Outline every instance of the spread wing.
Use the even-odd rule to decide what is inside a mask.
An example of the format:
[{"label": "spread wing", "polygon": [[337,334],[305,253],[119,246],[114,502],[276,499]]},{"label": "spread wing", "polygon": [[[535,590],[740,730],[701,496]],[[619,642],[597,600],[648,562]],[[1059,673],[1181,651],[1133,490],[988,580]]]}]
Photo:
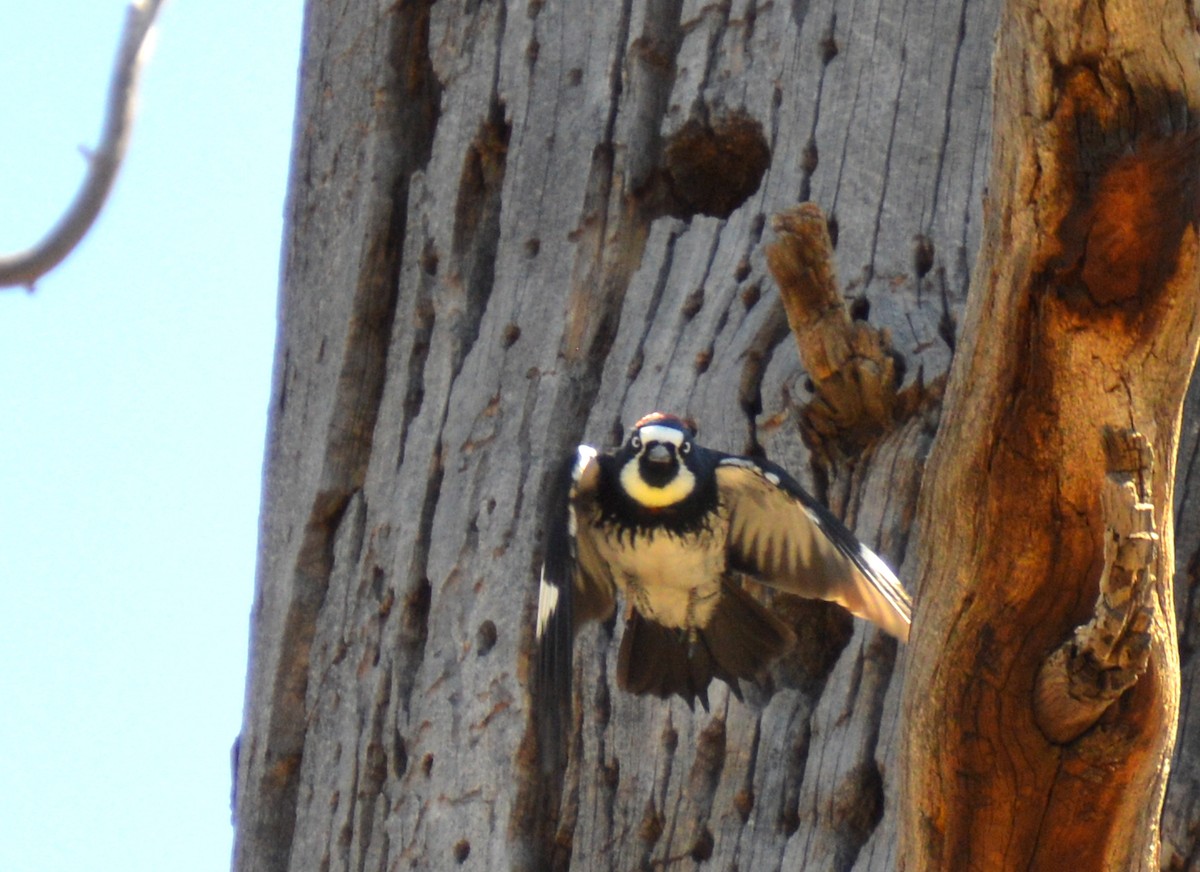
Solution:
[{"label": "spread wing", "polygon": [[541,755],[544,767],[553,768],[565,745],[570,712],[574,632],[587,619],[607,617],[614,610],[615,598],[612,582],[598,557],[588,523],[580,523],[580,516],[589,517],[599,479],[599,459],[593,447],[583,445],[563,462],[556,476],[546,507],[546,546],[540,580],[536,629],[537,661],[536,699],[539,705]]},{"label": "spread wing", "polygon": [[730,565],[766,584],[797,595],[837,602],[859,617],[866,618],[903,641],[907,641],[911,619],[911,600],[894,574],[879,557],[860,543],[833,514],[808,494],[784,471],[773,464],[724,455],[718,462],[716,473],[721,501],[730,512],[729,553]]}]

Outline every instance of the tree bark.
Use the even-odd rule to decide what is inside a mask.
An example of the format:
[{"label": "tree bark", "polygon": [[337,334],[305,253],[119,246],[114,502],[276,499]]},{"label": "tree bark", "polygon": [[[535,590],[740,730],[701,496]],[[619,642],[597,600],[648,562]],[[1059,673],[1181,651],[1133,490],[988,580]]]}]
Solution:
[{"label": "tree bark", "polygon": [[[236,870],[651,868],[889,870],[899,864],[900,772],[911,768],[898,714],[923,719],[903,675],[939,663],[944,599],[935,570],[956,570],[922,545],[922,562],[905,559],[951,358],[1017,342],[1012,314],[971,308],[970,350],[958,330],[981,230],[990,138],[991,52],[1000,3],[855,0],[693,2],[664,0],[431,3],[309,0],[289,201],[245,723],[237,761]],[[791,470],[907,579],[922,577],[911,651],[831,606],[775,596],[770,604],[797,628],[800,644],[742,704],[714,684],[711,713],[619,692],[613,679],[620,626],[589,628],[576,643],[576,712],[567,771],[545,778],[537,764],[528,676],[541,544],[541,504],[557,460],[582,440],[608,446],[633,420],[656,408],[694,417],[706,446],[767,456]],[[893,366],[887,412],[856,428],[840,415],[856,356],[816,373],[802,367],[766,257],[773,216],[807,199],[825,208],[843,309],[830,316]],[[1196,862],[1197,760],[1179,757],[1194,780],[1174,782],[1165,820],[1179,863]],[[1158,452],[1153,498],[1163,551],[1171,546],[1169,427],[1137,419]],[[1041,633],[1045,655],[1066,639],[1096,600],[1072,574],[1073,599]],[[962,491],[946,508],[954,527],[935,531],[927,492],[921,540],[976,536]],[[1072,560],[1099,565],[1099,531],[1071,534]],[[1095,506],[1104,465],[1069,514]],[[1200,505],[1195,472],[1178,494]],[[911,869],[919,842],[904,842]]]},{"label": "tree bark", "polygon": [[[929,464],[920,506],[919,590],[904,702],[905,748],[901,865],[913,869],[1158,869],[1158,827],[1179,708],[1179,682],[1173,596],[1173,487],[1181,408],[1200,338],[1197,220],[1200,216],[1200,155],[1191,122],[1200,94],[1199,43],[1185,3],[1046,3],[1010,0],[1002,16],[997,54],[990,211],[938,439]],[[1134,495],[1148,517],[1141,582],[1125,589],[1128,626],[1107,636],[1072,630],[1112,605],[1099,592],[1122,566],[1127,533],[1113,520],[1115,496],[1103,501],[1106,473],[1132,468]],[[1130,428],[1144,435],[1159,462],[1115,467],[1105,449],[1104,428]],[[1142,658],[1108,703],[1097,706],[1086,675],[1114,678],[1119,668],[1098,653],[1095,638]],[[1055,672],[1072,686],[1045,690]]]},{"label": "tree bark", "polygon": [[1194,372],[1185,407],[1175,490],[1176,579],[1176,608],[1181,670],[1180,726],[1171,767],[1161,829],[1161,868],[1175,872],[1200,868],[1200,657],[1196,656],[1200,648],[1200,380]]}]

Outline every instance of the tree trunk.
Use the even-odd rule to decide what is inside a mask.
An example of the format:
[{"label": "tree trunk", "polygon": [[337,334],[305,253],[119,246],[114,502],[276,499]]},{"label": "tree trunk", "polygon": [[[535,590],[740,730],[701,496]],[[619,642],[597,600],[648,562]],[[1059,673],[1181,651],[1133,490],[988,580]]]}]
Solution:
[{"label": "tree trunk", "polygon": [[[1157,869],[1159,819],[1180,707],[1173,588],[1173,500],[1180,413],[1200,337],[1199,153],[1191,119],[1200,102],[1199,41],[1184,2],[1071,3],[1010,0],[1001,19],[993,128],[998,141],[989,184],[989,216],[935,449],[931,455],[919,513],[918,602],[904,700],[903,866],[915,869]],[[1126,484],[1142,517],[1140,567],[1115,503]],[[1130,459],[1106,444],[1105,429],[1145,434]],[[1097,595],[1107,585],[1133,566],[1119,593]]]},{"label": "tree trunk", "polygon": [[[1094,302],[1055,290],[1072,269],[1092,281],[1073,256],[1094,212],[1038,213],[1034,226],[1064,237],[1064,252],[1001,245],[995,204],[978,276],[1038,274],[1042,286],[976,286],[965,335],[957,331],[982,230],[996,0],[977,2],[605,2],[334,3],[308,2],[287,226],[247,705],[237,766],[236,870],[648,868],[879,870],[896,868],[902,828],[907,869],[952,862],[958,846],[1000,826],[977,804],[921,784],[912,767],[1001,781],[1013,768],[1002,754],[938,766],[913,723],[953,734],[913,693],[926,686],[946,718],[967,692],[1025,707],[1018,741],[1029,740],[1035,667],[1091,612],[1100,560],[1101,425],[1141,428],[1157,449],[1152,499],[1164,553],[1169,547],[1174,421],[1159,416],[1185,382],[1167,373],[1156,387],[1129,366],[1136,402],[1100,392],[1107,417],[1084,421],[1036,405],[1097,389],[1062,372],[1050,383],[1020,360],[1029,399],[1003,417],[971,419],[963,372],[983,353],[1010,360],[1024,341],[1047,367],[1060,366],[1055,305],[1095,334]],[[834,608],[775,595],[770,604],[797,628],[800,643],[742,703],[714,684],[711,713],[620,692],[613,681],[621,625],[589,628],[576,642],[576,712],[565,773],[539,773],[527,681],[541,547],[541,505],[556,461],[580,441],[610,445],[633,420],[656,408],[696,418],[706,446],[766,454],[792,471],[907,579],[921,579],[910,650]],[[854,355],[824,372],[789,339],[789,320],[766,262],[772,216],[806,199],[825,207],[850,327],[879,358],[865,370]],[[1160,314],[1186,296],[1176,263],[1143,273],[1156,289],[1114,301],[1107,317],[1141,354],[1169,333]],[[1200,674],[1187,643],[1195,638],[1200,465],[1194,402],[1180,467],[1180,567],[1190,565],[1184,700]],[[1012,450],[1033,422],[1075,427],[1030,446],[1037,474],[1011,472],[984,501],[958,483],[983,438]],[[1200,861],[1197,742],[1179,752],[1163,825],[1178,869]],[[1166,598],[1158,604],[1150,670],[1121,701],[1149,725],[1171,639]],[[1060,564],[1070,597],[1048,603],[1035,564],[998,588],[999,565],[975,555],[1023,553]],[[846,416],[846,383],[892,368],[884,415]],[[971,644],[1020,642],[989,656],[1021,660],[1017,691],[972,664]],[[975,581],[977,609],[998,591],[1020,609],[972,612],[974,639],[957,636],[946,623]],[[1081,798],[1090,773],[1042,738],[1035,764],[1078,774],[1062,793]],[[1000,204],[1020,163],[1026,141],[1002,139],[991,189]],[[1019,510],[1020,544],[980,517],[1014,497],[1013,487],[1033,488]],[[925,462],[941,417],[943,430],[923,503],[919,560],[906,560]],[[1092,199],[1104,199],[1101,169],[1122,158],[1102,141]],[[984,377],[989,398],[1013,383],[1013,364]],[[1161,740],[1155,753],[1138,746],[1131,772],[1170,752]],[[1183,735],[1200,733],[1200,705],[1184,710]],[[952,355],[959,360],[945,415],[940,404]],[[1044,185],[1063,183],[1065,167],[1047,164]],[[899,743],[902,688],[911,741]],[[1124,782],[1163,785],[1165,769]],[[1168,560],[1159,558],[1159,588],[1169,594]],[[952,698],[936,687],[948,679],[967,689]],[[1182,208],[1184,192],[1153,190]],[[1071,449],[1058,476],[1052,451]]]},{"label": "tree trunk", "polygon": [[1184,411],[1182,435],[1177,467],[1175,498],[1176,608],[1182,678],[1179,731],[1171,766],[1161,830],[1161,867],[1172,872],[1200,869],[1200,656],[1200,554],[1200,379],[1194,373]]}]

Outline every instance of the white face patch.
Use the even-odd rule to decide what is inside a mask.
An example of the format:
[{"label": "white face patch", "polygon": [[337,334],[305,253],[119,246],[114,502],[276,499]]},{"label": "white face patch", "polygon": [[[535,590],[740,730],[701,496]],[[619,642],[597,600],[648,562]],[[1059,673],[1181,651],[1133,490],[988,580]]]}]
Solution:
[{"label": "white face patch", "polygon": [[679,449],[684,439],[684,434],[675,428],[661,425],[648,425],[641,428],[638,433],[644,445],[654,442],[668,443]]}]

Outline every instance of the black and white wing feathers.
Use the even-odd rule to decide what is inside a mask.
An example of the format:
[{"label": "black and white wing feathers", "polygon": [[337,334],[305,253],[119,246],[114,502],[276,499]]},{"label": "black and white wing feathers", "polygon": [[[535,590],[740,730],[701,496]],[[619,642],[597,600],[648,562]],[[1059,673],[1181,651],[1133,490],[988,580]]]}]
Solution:
[{"label": "black and white wing feathers", "polygon": [[911,600],[894,574],[878,556],[862,545],[832,513],[802,489],[783,469],[771,463],[721,454],[716,468],[719,496],[729,512],[729,565],[766,584],[789,593],[837,602],[856,615],[871,621],[898,638],[907,642],[911,618]]},{"label": "black and white wing feathers", "polygon": [[545,553],[540,579],[535,637],[537,665],[536,696],[539,706],[541,755],[544,767],[553,768],[567,739],[571,707],[571,682],[573,671],[573,641],[576,628],[586,620],[611,614],[616,602],[612,584],[597,558],[588,523],[580,518],[581,514],[589,517],[599,477],[599,458],[594,448],[581,444],[576,452],[564,460],[557,473],[546,506]]}]

